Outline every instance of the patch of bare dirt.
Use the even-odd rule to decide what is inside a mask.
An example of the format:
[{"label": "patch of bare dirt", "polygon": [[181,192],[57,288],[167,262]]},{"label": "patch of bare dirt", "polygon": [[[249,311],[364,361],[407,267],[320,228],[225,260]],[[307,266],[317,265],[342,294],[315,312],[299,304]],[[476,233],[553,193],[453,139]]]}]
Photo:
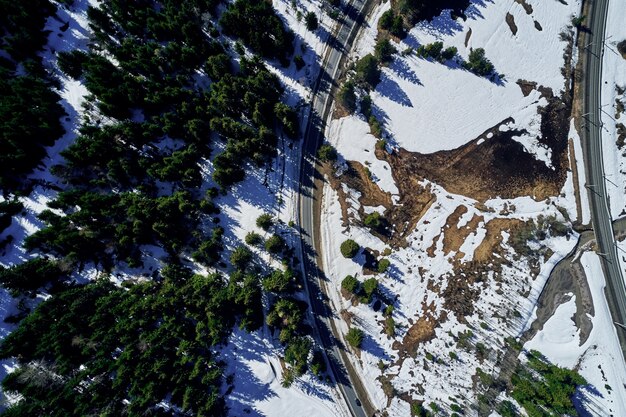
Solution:
[{"label": "patch of bare dirt", "polygon": [[519,79],[516,83],[520,88],[524,97],[526,97],[537,87],[537,83],[525,80]]},{"label": "patch of bare dirt", "polygon": [[471,233],[476,231],[481,221],[484,221],[484,217],[480,216],[474,215],[467,224],[462,227],[458,226],[460,218],[468,211],[466,206],[461,205],[457,207],[453,213],[447,218],[443,233],[443,251],[445,256],[452,252],[456,252],[455,259],[459,259],[463,258],[465,254],[459,251],[460,248]]},{"label": "patch of bare dirt", "polygon": [[508,13],[507,12],[505,19],[506,22],[513,35],[514,36],[515,36],[518,30],[518,28],[515,23],[514,17],[512,14]]},{"label": "patch of bare dirt", "polygon": [[466,34],[464,43],[465,47],[468,47],[468,44],[472,34],[472,30],[470,27],[468,31]]},{"label": "patch of bare dirt", "polygon": [[532,14],[533,13],[533,9],[532,5],[529,4],[525,1],[527,0],[515,0],[516,2],[522,6],[528,15]]},{"label": "patch of bare dirt", "polygon": [[568,144],[569,151],[570,165],[572,170],[574,187],[575,190],[576,202],[577,219],[582,219],[582,209],[581,205],[579,181],[578,165],[576,162],[576,157],[574,147],[573,139],[569,137]]},{"label": "patch of bare dirt", "polygon": [[435,330],[442,321],[443,323],[446,319],[446,312],[443,312],[439,318],[435,318],[434,313],[434,303],[426,308],[421,316],[411,325],[402,341],[403,342],[395,341],[393,344],[392,348],[398,351],[400,361],[403,361],[407,357],[415,357],[418,348],[420,344],[431,340],[435,337]]},{"label": "patch of bare dirt", "polygon": [[[382,191],[378,185],[372,181],[365,166],[355,161],[347,161],[348,168],[338,177],[329,172],[328,178],[331,185],[338,193],[342,207],[345,225],[348,217],[347,206],[344,211],[347,197],[341,188],[341,182],[361,193],[359,213],[361,218],[365,217],[363,206],[385,206],[384,219],[390,225],[385,229],[372,230],[373,234],[380,238],[386,243],[393,247],[406,246],[406,238],[415,228],[418,222],[436,199],[429,186],[425,187],[418,183],[422,180],[406,171],[392,172],[396,185],[399,190],[399,199],[398,204],[394,205],[390,194]],[[377,155],[385,151],[377,150]]]},{"label": "patch of bare dirt", "polygon": [[[552,162],[556,169],[551,169],[525,150],[523,146],[511,138],[526,132],[517,130],[500,131],[499,126],[509,124],[513,119],[506,119],[470,142],[456,149],[428,154],[413,153],[402,149],[392,154],[381,152],[376,154],[390,164],[397,184],[406,178],[426,178],[442,186],[449,192],[464,195],[482,202],[497,197],[509,199],[528,195],[540,201],[550,196],[558,195],[565,181],[568,162],[566,149],[568,128],[558,131],[554,128],[569,122],[569,115],[565,108],[549,105],[542,112],[546,121],[542,121],[542,128],[550,136],[540,140],[553,149]],[[560,122],[551,124],[550,120]],[[564,116],[566,120],[560,120]]]}]

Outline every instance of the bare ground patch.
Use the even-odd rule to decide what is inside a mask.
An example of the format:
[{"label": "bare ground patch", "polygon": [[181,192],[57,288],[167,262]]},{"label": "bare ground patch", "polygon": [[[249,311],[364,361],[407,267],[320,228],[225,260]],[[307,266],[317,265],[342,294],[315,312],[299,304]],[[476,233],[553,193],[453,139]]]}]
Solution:
[{"label": "bare ground patch", "polygon": [[514,17],[512,14],[508,13],[507,12],[505,19],[506,22],[513,35],[514,36],[515,36],[518,30],[518,28],[515,23]]}]

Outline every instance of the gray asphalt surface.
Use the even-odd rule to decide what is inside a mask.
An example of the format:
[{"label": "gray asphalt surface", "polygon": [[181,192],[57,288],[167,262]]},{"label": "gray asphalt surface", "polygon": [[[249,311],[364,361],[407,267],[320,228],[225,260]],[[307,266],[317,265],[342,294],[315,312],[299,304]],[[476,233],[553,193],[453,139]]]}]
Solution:
[{"label": "gray asphalt surface", "polygon": [[323,343],[330,366],[346,404],[354,417],[367,417],[362,401],[369,403],[368,399],[359,399],[354,388],[355,383],[360,385],[360,381],[352,381],[345,369],[348,358],[342,346],[332,319],[335,314],[325,301],[326,297],[323,291],[324,286],[322,282],[325,278],[316,260],[317,252],[315,234],[319,232],[315,228],[315,177],[317,173],[315,162],[317,150],[324,137],[325,121],[329,118],[335,81],[339,78],[341,59],[347,54],[356,35],[367,0],[353,0],[342,8],[341,27],[329,38],[328,51],[317,79],[307,127],[305,131],[300,175],[299,206],[299,217],[298,221],[301,231],[306,289],[309,296],[311,308],[315,318],[318,338]]},{"label": "gray asphalt surface", "polygon": [[[602,129],[601,116],[602,58],[604,51],[605,26],[609,0],[597,0],[591,3],[589,21],[589,33],[586,40],[586,50],[584,54],[585,81],[584,96],[584,128],[582,132],[587,177],[589,181],[589,194],[591,205],[591,213],[593,228],[595,233],[603,269],[607,283],[606,294],[613,320],[622,324],[626,324],[626,289],[618,259],[617,248],[615,243],[604,175],[601,136]],[[622,352],[626,359],[626,331],[622,328],[615,326],[620,341]]]}]

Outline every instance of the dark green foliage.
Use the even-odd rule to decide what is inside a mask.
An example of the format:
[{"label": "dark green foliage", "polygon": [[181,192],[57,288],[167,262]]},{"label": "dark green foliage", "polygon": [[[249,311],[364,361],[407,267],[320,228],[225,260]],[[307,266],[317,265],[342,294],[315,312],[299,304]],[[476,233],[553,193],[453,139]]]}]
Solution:
[{"label": "dark green foliage", "polygon": [[52,145],[64,132],[59,119],[66,114],[59,103],[60,99],[57,93],[52,90],[48,81],[35,75],[26,74],[19,76],[12,70],[0,68],[0,131],[0,187],[6,191],[22,188],[24,175],[30,172],[46,154],[44,147]]},{"label": "dark green foliage", "polygon": [[311,31],[315,31],[319,26],[319,23],[316,15],[314,12],[310,11],[305,16],[305,20],[307,29]]},{"label": "dark green foliage", "polygon": [[364,118],[368,119],[373,116],[372,111],[372,100],[369,94],[364,96],[363,96],[361,100],[360,107],[362,114],[366,117]]},{"label": "dark green foliage", "polygon": [[392,35],[402,39],[407,36],[405,31],[403,21],[401,16],[395,14],[393,10],[388,10],[383,14],[379,20],[378,24],[379,28],[384,30],[388,30]]},{"label": "dark green foliage", "polygon": [[4,230],[10,226],[12,221],[12,217],[20,212],[23,208],[23,204],[17,200],[7,200],[0,203],[0,232],[4,231]]},{"label": "dark green foliage", "polygon": [[338,100],[341,105],[350,113],[354,112],[356,108],[356,100],[355,87],[353,82],[348,81],[343,84],[339,90],[338,95]]},{"label": "dark green foliage", "polygon": [[58,61],[59,69],[68,76],[75,79],[79,79],[83,73],[83,64],[88,60],[88,55],[84,51],[76,50],[66,52],[65,51],[58,53]]},{"label": "dark green foliage", "polygon": [[276,118],[281,124],[285,132],[289,137],[293,138],[297,138],[299,131],[299,123],[298,114],[290,107],[283,103],[277,103],[274,107],[274,114]]},{"label": "dark green foliage", "polygon": [[378,282],[376,278],[369,278],[363,282],[361,290],[362,294],[361,301],[365,303],[370,303],[374,294],[375,294],[378,288]]},{"label": "dark green foliage", "polygon": [[245,239],[245,243],[252,246],[256,246],[260,244],[262,242],[262,238],[261,235],[255,232],[250,232],[246,234]]},{"label": "dark green foliage", "polygon": [[437,1],[423,0],[399,0],[393,3],[393,10],[404,18],[410,28],[417,23],[424,20],[429,20],[441,14],[442,10],[452,9],[454,16],[462,14],[464,9],[469,6],[470,0],[441,0]]},{"label": "dark green foliage", "polygon": [[272,226],[273,226],[274,222],[273,218],[270,214],[266,213],[262,213],[256,220],[256,225],[262,229],[266,231]]},{"label": "dark green foliage", "polygon": [[245,246],[237,246],[231,254],[230,261],[234,268],[240,270],[244,270],[249,264],[252,260],[253,253]]},{"label": "dark green foliage", "polygon": [[301,55],[295,55],[293,59],[295,66],[298,71],[302,69],[305,65],[305,63]]},{"label": "dark green foliage", "polygon": [[380,62],[384,64],[391,62],[393,54],[397,52],[397,49],[390,43],[389,39],[384,38],[376,42],[375,49],[375,56],[378,60]]},{"label": "dark green foliage", "polygon": [[352,275],[348,275],[342,280],[341,285],[342,289],[346,291],[351,294],[356,294],[359,290],[360,284],[358,280],[353,276]]},{"label": "dark green foliage", "polygon": [[313,374],[321,378],[321,374],[325,373],[327,369],[326,361],[322,352],[316,349],[313,353],[313,357],[310,366],[310,368]]},{"label": "dark green foliage", "polygon": [[319,147],[318,152],[318,158],[323,162],[332,162],[336,160],[337,158],[337,152],[335,148],[331,145],[327,143],[324,144]]},{"label": "dark green foliage", "polygon": [[311,342],[309,338],[303,337],[296,337],[287,343],[285,350],[285,362],[291,365],[295,376],[301,376],[307,371],[307,359],[310,352]]},{"label": "dark green foliage", "polygon": [[369,53],[357,61],[355,69],[356,69],[356,74],[355,79],[359,82],[367,84],[370,88],[374,89],[380,81],[381,72],[378,66],[378,61],[376,57]]},{"label": "dark green foliage", "polygon": [[238,0],[231,4],[221,18],[220,22],[225,34],[241,38],[247,46],[257,53],[268,58],[286,59],[293,51],[293,34],[290,30],[286,29],[269,2],[250,0]]},{"label": "dark green foliage", "polygon": [[303,332],[302,326],[304,318],[304,306],[294,299],[290,298],[281,298],[272,305],[266,319],[267,325],[274,329],[280,330],[279,339],[282,343],[288,343]]},{"label": "dark green foliage", "polygon": [[270,292],[278,293],[289,292],[293,292],[293,287],[295,282],[296,276],[295,272],[291,268],[287,267],[285,271],[275,270],[269,275],[263,279],[262,284],[264,290]]},{"label": "dark green foliage", "polygon": [[379,228],[382,224],[382,220],[381,219],[382,217],[379,212],[375,211],[365,216],[364,221],[365,226],[375,229]]},{"label": "dark green foliage", "polygon": [[378,262],[377,269],[379,273],[384,273],[387,271],[391,264],[389,260],[385,258],[383,259],[382,259]]},{"label": "dark green foliage", "polygon": [[517,408],[511,401],[506,400],[499,404],[497,409],[499,414],[503,417],[515,417],[519,416],[519,414]]},{"label": "dark green foliage", "polygon": [[284,239],[280,236],[275,234],[266,240],[265,245],[265,249],[271,254],[278,254],[282,252],[285,248],[285,243]]},{"label": "dark green foliage", "polygon": [[192,253],[192,258],[196,261],[206,265],[213,265],[219,261],[221,256],[220,255],[223,249],[222,238],[224,231],[221,227],[215,227],[212,231],[210,236],[202,241],[198,246],[197,250]]},{"label": "dark green foliage", "polygon": [[353,258],[358,252],[360,248],[360,247],[354,240],[350,239],[343,241],[340,247],[340,250],[342,254],[345,258]]},{"label": "dark green foliage", "polygon": [[438,60],[443,49],[443,42],[438,41],[433,43],[419,46],[416,51],[417,55],[423,58],[429,58],[433,59]]},{"label": "dark green foliage", "polygon": [[357,328],[351,327],[346,335],[346,339],[351,346],[355,348],[360,348],[364,338],[364,334],[363,331]]},{"label": "dark green foliage", "polygon": [[485,54],[485,50],[482,48],[477,48],[475,49],[471,48],[468,60],[464,65],[465,68],[479,76],[486,76],[492,74],[494,70],[493,64],[486,58]]},{"label": "dark green foliage", "polygon": [[445,49],[441,52],[440,56],[442,61],[450,60],[456,56],[458,52],[457,48],[453,46],[450,46]]},{"label": "dark green foliage", "polygon": [[541,416],[547,416],[578,415],[572,402],[572,397],[579,386],[586,384],[586,380],[575,371],[559,367],[550,363],[537,351],[528,352],[528,366],[519,366],[512,378],[513,389],[511,395],[525,410],[530,417]]},{"label": "dark green foliage", "polygon": [[[163,398],[168,398],[171,403],[194,415],[226,415],[221,393],[222,370],[213,353],[215,345],[225,341],[235,320],[248,307],[260,301],[259,294],[247,299],[241,296],[250,288],[243,284],[230,289],[219,275],[199,276],[179,267],[163,269],[164,281],[141,283],[122,290],[105,281],[65,291],[43,303],[21,323],[19,328],[5,339],[0,347],[0,357],[6,358],[19,356],[19,369],[3,381],[5,391],[21,393],[24,397],[16,406],[25,415],[50,415],[57,416],[101,414],[106,415],[140,415],[150,413]],[[43,390],[37,381],[47,381]],[[32,360],[39,363],[37,369],[31,365]]]},{"label": "dark green foliage", "polygon": [[35,258],[21,264],[16,265],[10,268],[5,268],[0,266],[0,282],[3,287],[17,294],[21,292],[31,292],[48,284],[57,282],[62,275],[62,271],[56,262],[43,258]]}]

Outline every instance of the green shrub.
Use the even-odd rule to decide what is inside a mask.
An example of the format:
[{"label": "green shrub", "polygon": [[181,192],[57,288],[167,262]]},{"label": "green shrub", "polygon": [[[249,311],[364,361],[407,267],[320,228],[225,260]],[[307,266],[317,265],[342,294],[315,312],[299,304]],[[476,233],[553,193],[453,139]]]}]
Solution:
[{"label": "green shrub", "polygon": [[357,293],[360,285],[359,281],[353,276],[352,275],[348,275],[342,280],[341,285],[342,289],[343,289],[349,293],[353,294]]},{"label": "green shrub", "polygon": [[275,234],[266,240],[265,244],[265,248],[269,253],[273,254],[277,254],[282,252],[285,248],[285,243],[284,239],[280,236]]},{"label": "green shrub", "polygon": [[262,229],[266,231],[274,224],[274,220],[272,216],[268,213],[264,213],[259,216],[256,221],[256,225]]},{"label": "green shrub", "polygon": [[319,149],[318,150],[318,158],[323,162],[332,162],[336,160],[337,158],[337,152],[335,148],[331,145],[327,143],[322,145],[321,145]]},{"label": "green shrub", "polygon": [[379,273],[384,273],[387,271],[391,264],[389,260],[385,258],[382,258],[378,263],[377,269]]},{"label": "green shrub", "polygon": [[380,39],[375,46],[375,56],[379,62],[383,63],[389,63],[392,59],[392,55],[398,51],[391,43],[388,39]]},{"label": "green shrub", "polygon": [[465,68],[479,76],[485,76],[490,75],[494,71],[494,67],[492,63],[486,58],[485,54],[485,50],[482,48],[470,49],[469,59],[464,65]]},{"label": "green shrub", "polygon": [[243,270],[248,266],[252,259],[252,253],[247,247],[243,246],[238,246],[232,253],[230,257],[230,262],[236,269]]},{"label": "green shrub", "polygon": [[353,258],[358,252],[360,248],[360,247],[354,240],[350,239],[349,239],[343,242],[340,247],[340,250],[342,254],[345,258]]},{"label": "green shrub", "polygon": [[307,29],[310,31],[315,31],[319,26],[318,18],[314,12],[310,11],[305,16],[305,20]]},{"label": "green shrub", "polygon": [[350,345],[351,346],[355,348],[360,348],[364,338],[364,334],[363,331],[357,328],[351,327],[346,335],[346,339]]},{"label": "green shrub", "polygon": [[371,301],[373,296],[376,292],[378,288],[378,282],[376,278],[369,278],[363,282],[362,287],[363,297],[362,301],[366,303],[372,302]]},{"label": "green shrub", "polygon": [[365,216],[364,221],[365,226],[375,229],[380,227],[382,223],[381,221],[381,217],[382,217],[379,212],[375,211]]},{"label": "green shrub", "polygon": [[356,108],[356,101],[357,99],[355,91],[355,86],[353,82],[347,80],[341,87],[338,93],[338,102],[344,109],[350,113],[354,112]]},{"label": "green shrub", "polygon": [[360,82],[367,84],[370,88],[374,89],[380,81],[381,72],[378,66],[378,61],[376,57],[372,54],[368,54],[363,57],[357,61],[355,69],[356,69],[356,74],[355,79]]},{"label": "green shrub", "polygon": [[251,232],[247,233],[245,237],[245,243],[251,246],[255,246],[259,245],[262,241],[262,239],[261,235],[255,232],[251,231]]}]

